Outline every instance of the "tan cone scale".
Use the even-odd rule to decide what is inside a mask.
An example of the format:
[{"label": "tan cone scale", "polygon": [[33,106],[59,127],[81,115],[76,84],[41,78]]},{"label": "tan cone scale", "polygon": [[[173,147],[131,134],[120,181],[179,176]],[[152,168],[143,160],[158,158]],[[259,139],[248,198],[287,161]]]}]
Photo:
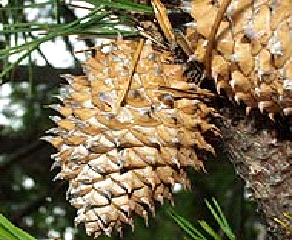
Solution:
[{"label": "tan cone scale", "polygon": [[[247,112],[251,109],[258,108],[263,112],[267,112],[272,119],[275,113],[281,113],[285,115],[292,115],[292,49],[291,45],[292,39],[292,5],[291,0],[267,1],[269,0],[232,0],[228,6],[215,36],[215,45],[212,52],[212,58],[211,62],[212,70],[212,75],[215,79],[218,92],[223,89],[227,92],[228,96],[234,99],[238,102],[243,101],[247,106]],[[193,47],[196,58],[202,62],[206,62],[206,54],[207,44],[210,37],[211,31],[220,8],[225,1],[221,0],[216,1],[202,0],[192,2],[191,16],[195,19],[196,27],[188,27],[187,32],[187,36]]]},{"label": "tan cone scale", "polygon": [[[205,104],[213,95],[206,90],[197,89],[195,85],[187,83],[183,76],[184,66],[167,64],[166,60],[171,57],[168,52],[158,52],[153,50],[149,42],[118,40],[98,49],[95,58],[89,58],[85,64],[86,76],[73,77],[67,76],[69,85],[64,87],[61,95],[62,105],[52,105],[63,117],[51,117],[59,127],[49,130],[56,135],[44,138],[59,150],[53,157],[56,161],[55,166],[60,166],[61,170],[57,178],[69,180],[68,196],[72,205],[78,209],[77,216],[75,220],[76,224],[84,222],[88,234],[97,237],[102,234],[109,235],[115,229],[121,233],[123,224],[128,224],[134,227],[134,215],[140,215],[147,221],[149,212],[155,213],[154,205],[157,201],[163,203],[164,198],[171,200],[171,192],[175,183],[181,183],[186,187],[190,187],[186,174],[186,166],[192,166],[198,169],[203,167],[202,159],[197,156],[195,149],[208,152],[214,153],[212,146],[206,142],[203,135],[206,131],[219,136],[219,131],[214,125],[209,123],[209,119],[217,115],[214,109]],[[141,51],[137,59],[136,70],[134,59],[140,46]]]}]

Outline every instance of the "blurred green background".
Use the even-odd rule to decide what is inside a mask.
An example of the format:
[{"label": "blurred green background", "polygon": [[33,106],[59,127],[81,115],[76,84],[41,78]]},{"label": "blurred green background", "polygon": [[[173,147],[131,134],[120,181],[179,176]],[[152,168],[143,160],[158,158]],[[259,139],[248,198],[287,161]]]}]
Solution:
[{"label": "blurred green background", "polygon": [[[48,118],[56,112],[44,106],[58,101],[52,97],[58,94],[60,85],[65,83],[60,74],[68,73],[75,74],[81,74],[80,58],[74,57],[74,50],[78,50],[93,46],[97,42],[92,39],[82,40],[66,36],[51,39],[50,45],[40,45],[31,55],[2,77],[2,83],[0,90],[0,212],[17,226],[28,232],[38,239],[53,239],[59,237],[65,240],[82,239],[92,239],[86,236],[83,225],[74,229],[75,209],[66,201],[65,196],[67,185],[65,181],[52,181],[59,170],[50,170],[53,162],[49,156],[56,152],[51,146],[39,139],[53,124]],[[234,169],[223,152],[214,157],[208,159],[206,163],[207,173],[196,172],[190,169],[189,174],[192,181],[192,191],[181,191],[175,194],[175,211],[199,228],[198,220],[204,220],[218,232],[225,239],[224,235],[219,228],[212,215],[205,205],[204,199],[216,198],[238,240],[265,240],[265,228],[260,223],[256,203],[248,199],[242,180],[234,174]],[[22,30],[12,32],[14,24],[34,22],[41,22],[61,24],[68,24],[82,16],[81,8],[73,7],[76,2],[82,6],[81,1],[33,1],[16,0],[0,7],[1,21],[1,29],[0,33],[1,49],[22,44],[26,41],[31,41],[39,36],[32,31]],[[149,227],[145,227],[144,220],[137,216],[134,234],[128,226],[122,239],[149,240],[173,240],[188,239],[187,234],[182,231],[165,211],[166,206],[157,206],[157,216],[150,219]],[[1,71],[15,61],[17,57],[3,54],[0,60],[0,67]],[[65,64],[57,63],[63,56]],[[119,239],[119,236],[113,236],[112,239]],[[29,4],[34,7],[24,7]]]}]

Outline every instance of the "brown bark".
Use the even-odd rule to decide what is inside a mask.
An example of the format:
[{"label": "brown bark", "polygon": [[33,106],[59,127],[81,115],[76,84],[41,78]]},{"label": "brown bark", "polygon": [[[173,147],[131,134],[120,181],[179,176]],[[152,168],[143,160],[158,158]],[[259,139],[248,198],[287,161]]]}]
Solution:
[{"label": "brown bark", "polygon": [[291,138],[291,118],[287,118],[277,117],[273,123],[267,116],[262,115],[258,112],[252,112],[250,117],[246,117],[244,111],[239,107],[225,104],[225,108],[221,109],[223,116],[226,117],[221,127],[223,138],[225,151],[226,151],[230,160],[234,165],[236,172],[245,180],[247,188],[252,191],[252,198],[258,202],[261,209],[265,215],[268,228],[271,238],[280,239],[288,239],[292,236],[290,231],[282,227],[275,219],[276,218],[287,224],[287,226],[291,225],[282,213],[286,213],[290,216],[292,215],[291,202],[292,198],[291,194],[292,174],[292,170],[291,166],[292,160],[292,143],[289,138]]}]

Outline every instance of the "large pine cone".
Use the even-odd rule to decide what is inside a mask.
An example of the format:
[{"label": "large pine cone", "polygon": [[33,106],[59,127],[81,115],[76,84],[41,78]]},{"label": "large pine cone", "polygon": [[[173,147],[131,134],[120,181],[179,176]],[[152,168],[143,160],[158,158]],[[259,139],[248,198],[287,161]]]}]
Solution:
[{"label": "large pine cone", "polygon": [[[238,102],[243,101],[247,106],[248,111],[253,108],[258,108],[263,112],[267,112],[272,119],[275,113],[280,113],[287,115],[292,114],[292,76],[291,25],[292,21],[291,6],[291,0],[285,0],[273,1],[265,0],[259,1],[245,0],[217,1],[201,0],[192,2],[191,16],[195,19],[195,27],[187,27],[187,37],[191,44],[197,60],[206,63],[207,74],[211,74],[215,79],[218,92],[222,89],[226,91],[229,97],[233,98]],[[219,23],[217,31],[216,29],[216,20]],[[210,44],[210,40],[213,40],[214,45]],[[207,72],[210,67],[211,73]],[[208,44],[211,45],[208,51]],[[224,5],[228,7],[224,10]]]},{"label": "large pine cone", "polygon": [[67,77],[69,84],[63,88],[62,105],[52,105],[63,117],[52,117],[59,127],[49,130],[57,136],[46,137],[59,151],[54,157],[56,166],[61,166],[61,171],[56,178],[69,180],[68,196],[72,205],[78,209],[75,223],[85,222],[87,233],[96,237],[102,234],[111,235],[112,230],[117,229],[120,233],[124,223],[134,226],[133,217],[136,213],[147,220],[149,211],[154,213],[155,201],[163,203],[163,198],[172,199],[172,189],[175,183],[181,183],[186,187],[190,186],[185,172],[188,165],[199,169],[203,167],[202,158],[208,153],[214,153],[214,149],[204,138],[204,134],[220,135],[218,130],[209,120],[217,116],[214,108],[206,106],[212,95],[208,90],[198,89],[196,85],[186,82],[184,75],[184,66],[171,64],[167,61],[172,58],[168,52],[160,52],[153,50],[151,44],[143,40],[139,42],[135,41],[118,40],[98,49],[95,58],[89,58],[85,64],[86,76],[74,77]]}]

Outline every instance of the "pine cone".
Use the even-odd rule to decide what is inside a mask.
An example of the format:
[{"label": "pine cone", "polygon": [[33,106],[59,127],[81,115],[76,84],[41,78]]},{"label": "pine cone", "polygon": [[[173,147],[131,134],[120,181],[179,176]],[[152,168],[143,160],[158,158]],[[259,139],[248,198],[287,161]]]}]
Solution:
[{"label": "pine cone", "polygon": [[[211,75],[215,78],[218,94],[223,88],[229,96],[238,102],[243,101],[247,106],[247,113],[253,108],[258,108],[263,112],[267,112],[272,119],[275,113],[281,113],[289,116],[292,112],[292,81],[291,24],[292,20],[291,11],[291,0],[270,1],[266,0],[262,1],[257,1],[245,0],[239,1],[235,0],[229,1],[224,0],[216,1],[202,0],[200,1],[192,1],[192,7],[191,14],[195,21],[195,27],[188,27],[186,35],[190,42],[194,51],[197,60],[206,63],[206,67],[207,75]],[[228,7],[224,12],[224,6]],[[218,29],[216,29],[216,23],[218,23]]]},{"label": "pine cone", "polygon": [[62,105],[52,105],[63,117],[52,117],[58,127],[50,130],[55,136],[44,137],[58,149],[58,153],[52,156],[55,161],[55,166],[61,166],[61,171],[56,178],[69,180],[68,197],[72,205],[78,209],[77,216],[75,220],[76,224],[85,223],[87,233],[96,237],[102,234],[111,235],[113,228],[122,233],[122,224],[128,224],[134,227],[133,215],[140,215],[147,221],[149,212],[155,213],[155,202],[163,202],[163,198],[172,199],[171,191],[175,183],[182,183],[187,189],[190,185],[186,175],[186,166],[192,166],[198,169],[203,168],[203,156],[209,153],[214,153],[214,149],[204,138],[204,134],[220,135],[217,127],[209,122],[218,116],[214,108],[207,105],[212,96],[208,90],[198,89],[196,85],[186,82],[183,74],[185,66],[170,64],[168,60],[172,58],[169,52],[159,52],[153,49],[149,42],[119,40],[98,48],[95,58],[89,58],[85,64],[86,76],[72,77],[66,76],[69,85],[64,87],[61,95]]}]

